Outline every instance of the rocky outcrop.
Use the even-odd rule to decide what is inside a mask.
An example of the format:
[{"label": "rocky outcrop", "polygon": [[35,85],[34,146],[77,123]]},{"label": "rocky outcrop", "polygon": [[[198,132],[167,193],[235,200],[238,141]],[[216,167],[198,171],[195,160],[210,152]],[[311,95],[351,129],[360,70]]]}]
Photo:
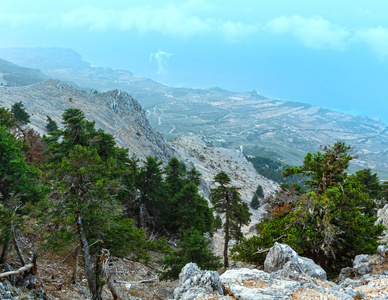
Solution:
[{"label": "rocky outcrop", "polygon": [[[175,291],[175,299],[221,299],[254,300],[279,299],[286,300],[323,299],[338,300],[371,299],[388,300],[388,246],[379,246],[377,254],[372,256],[360,255],[355,258],[353,268],[346,268],[336,283],[326,280],[326,272],[312,261],[297,255],[295,251],[287,245],[277,243],[270,249],[265,262],[265,271],[254,268],[248,268],[230,269],[226,271],[217,279],[208,280],[210,274],[216,278],[217,274],[206,271],[200,271],[195,264],[188,264],[182,271],[180,277],[180,285]],[[220,293],[217,287],[219,281],[225,293]]]},{"label": "rocky outcrop", "polygon": [[10,107],[16,102],[23,101],[27,111],[31,116],[31,126],[41,134],[47,133],[45,128],[47,116],[49,116],[60,125],[61,121],[61,117],[65,109],[70,108],[79,108],[84,112],[87,119],[95,121],[97,128],[101,128],[106,132],[115,136],[117,144],[122,147],[128,148],[130,155],[134,154],[142,160],[149,155],[167,161],[173,157],[178,155],[159,133],[151,127],[140,104],[127,93],[116,90],[100,94],[95,92],[76,88],[57,80],[48,80],[41,83],[24,87],[0,87],[0,106]]},{"label": "rocky outcrop", "polygon": [[[384,204],[386,205],[382,208],[378,210],[377,214],[378,220],[377,218],[376,225],[381,224],[388,228],[388,204]],[[387,243],[388,241],[388,230],[385,230],[382,238],[382,242]]]},{"label": "rocky outcrop", "polygon": [[317,279],[312,282],[302,274],[297,280],[289,279],[294,276],[290,274],[287,275],[282,272],[278,272],[268,273],[261,270],[244,268],[236,270],[229,270],[220,276],[220,280],[228,294],[236,299],[243,300],[282,299],[323,299],[321,297],[330,297],[325,299],[353,299],[350,295],[333,289],[334,284]]},{"label": "rocky outcrop", "polygon": [[219,274],[214,271],[201,271],[195,263],[188,263],[182,270],[179,276],[179,287],[175,289],[174,294],[174,299],[179,300],[195,300],[204,299],[204,296],[214,295],[218,296],[220,295],[224,295],[224,292],[220,282]]},{"label": "rocky outcrop", "polygon": [[270,273],[275,272],[280,270],[284,270],[288,274],[292,274],[295,272],[299,274],[305,275],[323,280],[327,279],[326,273],[319,265],[315,264],[313,260],[304,257],[300,257],[291,247],[285,244],[281,244],[276,242],[270,250],[267,255],[264,264],[264,270]]}]

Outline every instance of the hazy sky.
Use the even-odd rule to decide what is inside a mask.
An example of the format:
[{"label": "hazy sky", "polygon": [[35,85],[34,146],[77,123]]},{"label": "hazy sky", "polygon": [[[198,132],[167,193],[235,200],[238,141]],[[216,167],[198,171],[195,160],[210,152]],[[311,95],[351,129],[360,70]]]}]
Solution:
[{"label": "hazy sky", "polygon": [[304,102],[349,113],[381,118],[388,124],[388,2],[384,0],[323,0],[238,0],[184,0],[180,1],[148,0],[137,1],[127,0],[94,1],[52,0],[0,0],[0,47],[64,47],[74,49],[93,65],[127,70],[169,85],[191,87],[220,87],[237,91],[256,90],[263,95],[280,99]]}]

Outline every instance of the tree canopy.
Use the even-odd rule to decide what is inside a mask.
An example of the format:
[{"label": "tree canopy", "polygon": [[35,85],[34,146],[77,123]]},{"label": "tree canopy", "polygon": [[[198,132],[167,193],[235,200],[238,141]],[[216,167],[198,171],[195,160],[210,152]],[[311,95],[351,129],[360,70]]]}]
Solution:
[{"label": "tree canopy", "polygon": [[300,254],[312,259],[330,272],[337,272],[343,267],[349,265],[356,254],[373,254],[379,243],[379,238],[385,226],[375,225],[376,217],[372,212],[373,203],[368,194],[363,192],[359,181],[354,176],[348,176],[346,171],[350,161],[356,157],[351,154],[352,148],[340,141],[331,146],[323,146],[324,153],[307,153],[302,166],[286,169],[284,176],[291,176],[297,174],[302,174],[311,178],[304,183],[311,188],[311,192],[300,190],[290,190],[292,187],[286,187],[275,196],[266,201],[270,205],[269,218],[260,223],[257,228],[258,236],[245,240],[231,249],[233,259],[253,262],[259,264],[263,263],[264,255],[256,252],[258,248],[269,248],[277,241],[288,244]]}]

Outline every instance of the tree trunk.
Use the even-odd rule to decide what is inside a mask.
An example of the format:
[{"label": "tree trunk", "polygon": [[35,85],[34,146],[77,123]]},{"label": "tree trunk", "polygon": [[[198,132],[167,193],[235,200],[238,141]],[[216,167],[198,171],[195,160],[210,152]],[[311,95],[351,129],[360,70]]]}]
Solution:
[{"label": "tree trunk", "polygon": [[70,280],[71,283],[75,284],[77,279],[78,273],[78,260],[79,254],[81,247],[79,244],[75,249],[73,254],[72,267],[72,278]]},{"label": "tree trunk", "polygon": [[94,270],[93,265],[91,261],[91,258],[89,249],[89,245],[84,233],[82,225],[82,218],[79,214],[77,222],[77,229],[80,240],[82,250],[83,254],[84,264],[85,271],[88,283],[89,290],[91,294],[91,299],[94,300],[102,300],[102,297],[97,288],[94,274]]},{"label": "tree trunk", "polygon": [[228,254],[228,245],[230,237],[229,234],[229,218],[226,212],[225,217],[225,237],[224,250],[223,254],[224,258],[224,267],[227,268],[229,267]]},{"label": "tree trunk", "polygon": [[14,229],[13,232],[13,241],[14,247],[18,255],[20,261],[23,266],[26,265],[22,252],[20,249],[20,248],[17,242],[17,236],[16,229]]},{"label": "tree trunk", "polygon": [[95,265],[95,277],[96,291],[96,295],[99,295],[101,298],[92,298],[95,299],[100,299],[102,300],[102,292],[103,287],[102,272],[102,265],[101,256],[99,255],[97,255]]},{"label": "tree trunk", "polygon": [[0,278],[6,277],[14,275],[18,275],[23,273],[27,271],[29,271],[30,274],[35,275],[37,272],[37,254],[35,253],[33,257],[33,258],[32,262],[22,267],[15,271],[9,271],[4,273],[0,273]]},{"label": "tree trunk", "polygon": [[8,254],[10,250],[11,246],[11,236],[7,237],[3,246],[2,253],[0,259],[0,264],[4,264],[6,263],[8,258]]}]

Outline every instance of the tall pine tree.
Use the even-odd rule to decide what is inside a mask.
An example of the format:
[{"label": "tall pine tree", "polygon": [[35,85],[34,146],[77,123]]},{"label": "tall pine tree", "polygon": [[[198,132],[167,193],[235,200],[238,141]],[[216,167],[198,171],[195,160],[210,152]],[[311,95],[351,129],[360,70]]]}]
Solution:
[{"label": "tall pine tree", "polygon": [[249,224],[250,220],[250,216],[248,208],[242,201],[237,188],[230,185],[231,180],[225,172],[222,171],[215,176],[215,181],[219,186],[211,190],[210,200],[216,212],[225,215],[225,221],[223,227],[225,236],[224,243],[224,249],[223,253],[224,259],[224,266],[229,268],[228,252],[229,242],[232,237],[241,239],[241,226],[244,225]]}]

